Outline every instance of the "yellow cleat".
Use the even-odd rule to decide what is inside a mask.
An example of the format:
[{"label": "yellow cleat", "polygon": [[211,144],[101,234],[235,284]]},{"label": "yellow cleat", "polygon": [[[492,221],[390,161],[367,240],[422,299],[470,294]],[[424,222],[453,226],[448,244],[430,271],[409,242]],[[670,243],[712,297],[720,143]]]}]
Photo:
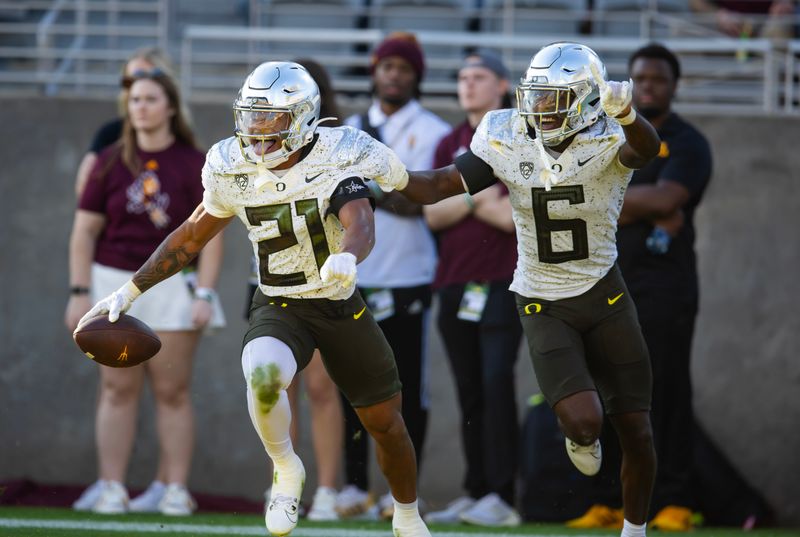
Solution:
[{"label": "yellow cleat", "polygon": [[656,529],[664,531],[669,531],[684,532],[693,529],[693,515],[691,510],[685,507],[670,505],[662,509],[650,522],[648,527],[652,529]]},{"label": "yellow cleat", "polygon": [[622,509],[614,509],[601,504],[595,504],[581,517],[567,521],[565,525],[570,528],[587,529],[597,528],[614,529],[621,529],[623,526],[623,521],[624,517]]}]

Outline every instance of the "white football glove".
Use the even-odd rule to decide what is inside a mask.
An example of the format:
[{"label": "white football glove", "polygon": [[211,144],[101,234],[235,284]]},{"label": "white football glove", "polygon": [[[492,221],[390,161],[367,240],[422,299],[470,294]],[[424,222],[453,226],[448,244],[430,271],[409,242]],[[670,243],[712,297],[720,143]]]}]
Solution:
[{"label": "white football glove", "polygon": [[357,260],[356,256],[350,253],[345,252],[341,253],[331,254],[320,269],[320,275],[323,282],[330,283],[334,281],[338,281],[346,288],[350,287],[355,281],[357,273],[356,268],[356,264]]},{"label": "white football glove", "polygon": [[121,314],[127,311],[131,306],[133,302],[141,293],[141,292],[132,281],[128,281],[125,285],[110,295],[96,303],[80,320],[76,329],[77,332],[87,322],[93,318],[107,313],[110,322],[116,322]]},{"label": "white football glove", "polygon": [[593,77],[598,86],[600,94],[601,105],[606,114],[610,117],[617,118],[630,105],[632,98],[632,93],[633,85],[632,80],[622,82],[612,81],[606,81],[602,76],[598,68],[594,63],[590,63],[590,69]]}]

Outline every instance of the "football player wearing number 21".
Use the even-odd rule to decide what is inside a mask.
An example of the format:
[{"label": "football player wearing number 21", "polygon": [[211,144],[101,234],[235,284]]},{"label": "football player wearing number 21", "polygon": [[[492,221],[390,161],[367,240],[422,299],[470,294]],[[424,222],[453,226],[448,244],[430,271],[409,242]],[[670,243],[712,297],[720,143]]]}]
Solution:
[{"label": "football player wearing number 21", "polygon": [[406,181],[407,172],[392,150],[352,127],[321,128],[319,88],[304,67],[291,62],[267,62],[257,67],[245,81],[233,106],[236,133],[210,149],[203,172],[204,199],[192,215],[167,238],[127,284],[97,304],[81,321],[106,313],[113,323],[142,292],[179,271],[236,216],[244,223],[258,260],[259,288],[253,299],[241,357],[249,412],[254,426],[275,468],[270,500],[265,517],[267,529],[274,535],[288,535],[296,526],[305,473],[302,462],[295,453],[289,436],[291,413],[286,390],[296,373],[308,364],[316,347],[320,350],[328,372],[356,410],[365,427],[376,441],[379,463],[389,483],[395,505],[393,528],[396,537],[430,537],[417,509],[415,453],[400,413],[400,383],[392,351],[355,287],[356,265],[368,255],[374,243],[373,198],[363,181],[374,180],[385,192]]},{"label": "football player wearing number 21", "polygon": [[540,389],[555,412],[565,435],[567,454],[578,469],[589,476],[598,472],[602,461],[599,440],[604,411],[617,432],[623,452],[621,478],[625,518],[622,537],[643,537],[656,466],[649,412],[652,382],[650,362],[633,303],[616,264],[615,233],[625,191],[634,169],[642,167],[659,152],[659,139],[653,127],[631,107],[632,83],[607,81],[604,65],[594,51],[577,43],[555,43],[542,48],[533,58],[517,89],[518,108],[488,112],[478,127],[468,151],[457,158],[454,165],[433,171],[409,172],[409,182],[394,186],[414,202],[429,204],[464,191],[474,194],[500,180],[508,187],[518,242],[518,262],[510,289],[516,294],[517,305]]}]

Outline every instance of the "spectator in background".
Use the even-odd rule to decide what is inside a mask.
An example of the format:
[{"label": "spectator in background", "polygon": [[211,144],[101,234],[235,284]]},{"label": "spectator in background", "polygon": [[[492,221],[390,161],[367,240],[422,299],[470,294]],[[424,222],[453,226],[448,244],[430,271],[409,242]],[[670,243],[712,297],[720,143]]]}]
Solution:
[{"label": "spectator in background", "polygon": [[[181,273],[167,280],[130,312],[153,328],[162,340],[162,348],[156,356],[140,366],[122,369],[100,367],[100,388],[96,419],[96,438],[99,461],[99,480],[85,491],[73,507],[105,514],[116,514],[128,511],[158,511],[170,515],[190,515],[196,506],[186,487],[193,452],[194,422],[189,388],[193,356],[202,328],[207,325],[222,326],[221,310],[211,304],[217,300],[213,289],[221,266],[222,244],[221,237],[209,244],[200,256],[196,274]],[[66,326],[74,331],[80,318],[99,300],[126,282],[166,236],[193,211],[202,198],[201,172],[205,156],[196,147],[195,139],[182,112],[180,96],[174,78],[156,69],[148,71],[135,71],[124,79],[125,112],[120,139],[100,152],[81,193],[70,240],[70,298],[65,315]],[[128,492],[123,484],[134,441],[140,395],[146,375],[155,397],[160,454],[157,476],[145,493],[129,504]]]},{"label": "spectator in background", "polygon": [[[486,526],[517,526],[521,518],[514,508],[517,471],[519,426],[515,396],[514,371],[522,331],[513,294],[509,290],[517,258],[515,233],[507,187],[497,184],[473,197],[468,194],[448,198],[423,209],[430,229],[439,233],[439,259],[434,286],[440,300],[438,324],[447,352],[456,385],[461,413],[461,435],[466,464],[464,487],[468,495],[454,500],[442,511],[429,513],[425,519],[430,523],[456,523],[461,521]],[[468,118],[439,142],[432,167],[438,168],[453,164],[455,157],[468,150],[476,128],[486,112],[510,106],[509,73],[498,57],[487,51],[480,51],[467,57],[458,74],[458,99]]]},{"label": "spectator in background", "polygon": [[[336,498],[336,482],[341,462],[343,446],[343,415],[337,387],[328,374],[323,364],[319,351],[315,350],[313,357],[302,373],[302,381],[305,385],[310,405],[312,440],[317,468],[317,486],[307,518],[314,521],[335,520],[339,517],[335,510]],[[326,126],[334,127],[341,125],[340,114],[328,73],[321,65],[312,59],[301,58],[294,61],[306,68],[319,87],[321,103],[320,108],[320,118],[336,118],[325,122]],[[300,378],[298,375],[287,390],[293,418],[290,431],[293,444],[298,445],[299,414],[298,403]],[[246,316],[248,318],[252,298],[258,289],[258,277],[257,260],[253,257],[253,269],[249,283]]]},{"label": "spectator in background", "polygon": [[617,236],[619,255],[618,262],[637,308],[640,324],[650,351],[653,373],[652,422],[657,456],[659,462],[652,507],[657,514],[650,524],[664,530],[690,530],[692,500],[690,484],[693,427],[692,392],[690,373],[690,354],[699,298],[695,249],[694,214],[711,177],[712,159],[708,141],[701,133],[670,109],[680,75],[680,64],[673,53],[661,45],[652,44],[635,51],[629,61],[630,75],[634,83],[633,100],[636,109],[654,125],[662,141],[659,156],[634,174],[625,195]]},{"label": "spectator in background", "polygon": [[760,37],[782,39],[792,39],[795,34],[794,28],[795,22],[793,18],[797,5],[795,0],[689,0],[689,5],[694,12],[704,14],[713,14],[716,25],[724,33],[733,37]]},{"label": "spectator in background", "polygon": [[[412,440],[419,468],[428,418],[428,402],[425,383],[425,329],[436,262],[435,244],[423,218],[421,206],[410,202],[397,193],[385,193],[373,187],[378,206],[375,214],[376,242],[372,255],[358,266],[358,287],[394,352],[402,385],[402,414]],[[431,167],[437,143],[451,130],[448,124],[421,106],[418,100],[425,67],[422,49],[413,34],[398,32],[389,35],[373,52],[371,65],[374,101],[366,113],[349,117],[346,124],[363,130],[390,147],[409,169],[422,169]],[[367,436],[350,406],[345,404],[345,421],[346,485],[338,499],[339,514],[355,515],[368,507]],[[391,496],[385,494],[380,503],[383,518],[391,517]]]},{"label": "spectator in background", "polygon": [[120,139],[127,105],[127,89],[124,82],[136,72],[150,71],[156,69],[164,73],[174,75],[170,63],[160,50],[156,48],[149,47],[140,49],[134,52],[123,67],[122,76],[122,83],[118,97],[118,105],[119,117],[111,120],[98,129],[87,152],[82,159],[77,172],[75,188],[77,196],[79,199],[90,173],[96,164],[98,155],[102,150],[116,142]]}]

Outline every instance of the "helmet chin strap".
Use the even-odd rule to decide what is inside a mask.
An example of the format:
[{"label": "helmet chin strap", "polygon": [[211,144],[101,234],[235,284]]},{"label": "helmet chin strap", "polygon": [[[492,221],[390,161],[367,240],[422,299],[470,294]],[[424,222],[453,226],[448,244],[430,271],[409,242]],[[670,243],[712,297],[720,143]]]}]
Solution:
[{"label": "helmet chin strap", "polygon": [[541,136],[537,136],[534,143],[539,151],[541,159],[545,164],[540,173],[540,179],[543,183],[546,191],[550,191],[553,185],[556,185],[561,182],[562,178],[551,168],[554,161],[545,148]]}]

